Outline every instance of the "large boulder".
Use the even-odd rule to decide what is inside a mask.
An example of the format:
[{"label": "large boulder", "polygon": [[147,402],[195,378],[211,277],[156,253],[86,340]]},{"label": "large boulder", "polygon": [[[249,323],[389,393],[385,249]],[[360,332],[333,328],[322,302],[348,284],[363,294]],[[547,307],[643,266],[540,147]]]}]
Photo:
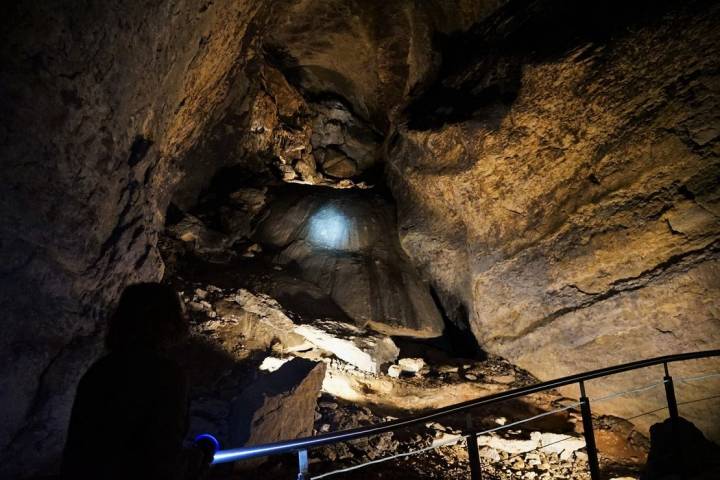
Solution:
[{"label": "large boulder", "polygon": [[224,320],[229,320],[237,324],[239,333],[255,342],[263,343],[266,347],[278,342],[285,353],[316,348],[331,354],[361,370],[371,373],[379,373],[383,365],[394,362],[399,353],[399,349],[390,337],[362,329],[354,325],[335,320],[317,319],[302,323],[292,320],[275,300],[263,294],[254,294],[241,288],[233,295],[216,303],[215,310]]},{"label": "large boulder", "polygon": [[229,259],[232,255],[231,247],[235,239],[208,227],[198,218],[187,213],[179,222],[169,227],[167,231],[170,236],[181,242],[187,249],[200,257],[210,261],[217,260],[224,261]]},{"label": "large boulder", "polygon": [[366,372],[379,373],[383,365],[394,362],[399,353],[399,349],[390,337],[369,333],[355,326],[331,320],[318,320],[309,324],[298,325],[293,331],[321,349],[331,352],[340,359]]},{"label": "large boulder", "polygon": [[231,418],[231,433],[230,438],[233,447],[249,446],[309,436],[312,432],[317,403],[325,373],[326,365],[321,362],[317,363],[304,359],[296,358],[284,364],[278,369],[261,377],[238,396],[233,403]]}]

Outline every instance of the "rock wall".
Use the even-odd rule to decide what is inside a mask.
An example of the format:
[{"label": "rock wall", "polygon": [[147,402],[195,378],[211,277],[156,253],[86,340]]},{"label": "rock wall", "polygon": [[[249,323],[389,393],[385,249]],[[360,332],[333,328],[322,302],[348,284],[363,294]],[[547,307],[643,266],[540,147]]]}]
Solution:
[{"label": "rock wall", "polygon": [[213,175],[222,168],[240,165],[258,172],[271,172],[288,182],[348,188],[367,180],[367,174],[381,159],[379,147],[394,113],[439,65],[434,45],[437,36],[465,29],[503,4],[506,0],[469,1],[465,0],[415,2],[411,0],[388,2],[380,0],[281,0],[268,5],[267,26],[257,37],[258,49],[236,80],[222,116],[189,153],[182,169],[183,177],[174,194],[173,202],[184,209],[193,206]]},{"label": "rock wall", "polygon": [[473,23],[486,16],[508,0],[432,0],[420,2],[409,0],[386,1],[380,0],[289,0],[274,19],[274,27],[265,40],[265,47],[280,70],[298,86],[311,96],[331,92],[347,100],[355,113],[384,131],[389,123],[389,114],[406,100],[408,95],[423,82],[437,66],[438,60],[433,44],[436,35],[469,28]]},{"label": "rock wall", "polygon": [[[162,278],[163,266],[155,247],[169,198],[180,188],[179,197],[190,205],[219,167],[241,163],[262,171],[267,165],[262,149],[244,149],[252,106],[287,86],[283,78],[258,75],[257,60],[266,56],[260,45],[269,32],[287,37],[292,18],[315,19],[306,24],[305,46],[316,43],[318,31],[311,25],[335,28],[335,39],[344,35],[342,62],[352,62],[368,45],[353,44],[355,32],[343,28],[344,22],[327,23],[314,13],[324,2],[300,1],[252,2],[186,0],[122,1],[110,5],[64,0],[22,3],[8,8],[2,19],[0,45],[0,118],[0,183],[1,305],[3,309],[3,337],[0,341],[0,405],[0,475],[52,470],[61,447],[74,388],[81,373],[99,353],[106,309],[126,283]],[[433,28],[448,30],[466,27],[500,2],[458,2],[419,6],[409,1],[397,6],[374,1],[372,15],[361,14],[361,30],[370,32],[371,52],[380,52],[397,31],[385,29],[391,8],[407,34],[398,42],[404,46],[369,66],[388,72],[408,63],[408,44],[421,60],[397,71],[425,71],[433,58],[425,57]],[[353,8],[331,9],[329,13],[363,11],[364,2],[347,1]],[[282,116],[293,106],[284,97],[274,109]],[[382,91],[376,84],[381,75],[372,78],[375,100]],[[453,14],[458,7],[464,14],[458,21]],[[437,27],[424,27],[429,17]]]},{"label": "rock wall", "polygon": [[[713,2],[639,2],[631,8],[617,1],[599,3],[576,19],[571,14],[580,2],[428,1],[289,0],[281,2],[166,0],[142,3],[126,0],[108,5],[51,0],[10,7],[2,19],[0,90],[0,246],[2,337],[0,341],[0,476],[52,470],[58,458],[76,381],[99,351],[106,309],[127,282],[160,279],[164,270],[155,245],[168,202],[178,188],[188,204],[221,166],[243,164],[261,172],[295,145],[287,119],[302,109],[298,91],[335,116],[337,96],[346,100],[341,144],[329,141],[335,132],[321,115],[300,126],[327,130],[320,139],[303,129],[302,142],[336,153],[327,167],[343,178],[372,156],[364,146],[348,154],[355,127],[384,134],[391,125],[395,133],[386,140],[388,169],[400,207],[402,245],[433,280],[449,312],[469,307],[474,331],[485,347],[544,377],[661,353],[718,346],[718,90],[718,6]],[[645,22],[617,23],[631,15],[650,12]],[[421,94],[402,117],[399,109],[423,90]],[[272,119],[270,131],[252,122]],[[573,348],[557,351],[558,337]]]},{"label": "rock wall", "polygon": [[259,224],[254,239],[266,248],[277,251],[277,261],[292,271],[296,269],[300,277],[320,287],[358,327],[371,329],[384,334],[428,338],[442,336],[444,323],[427,287],[403,252],[395,235],[396,222],[392,204],[378,194],[370,192],[304,188],[287,188],[274,191],[275,200],[270,202],[267,215]]},{"label": "rock wall", "polygon": [[2,338],[0,342],[0,477],[54,469],[62,445],[69,412],[78,377],[99,353],[106,308],[126,283],[160,279],[164,268],[155,247],[170,192],[177,180],[177,164],[226,102],[244,51],[251,45],[247,37],[261,24],[254,24],[258,2],[178,1],[93,3],[64,1],[30,2],[16,5],[3,15],[0,84],[0,156],[2,160],[0,213]]},{"label": "rock wall", "polygon": [[[408,109],[408,115],[388,142],[389,171],[399,207],[402,246],[430,275],[447,301],[459,298],[470,306],[471,327],[484,349],[503,356],[541,378],[546,379],[651,356],[720,347],[720,47],[720,8],[709,2],[691,2],[687,5],[640,10],[645,20],[612,25],[614,3],[604,17],[585,11],[537,14],[530,10],[504,9],[455,46],[466,49],[468,59],[444,66],[435,84]],[[720,438],[720,420],[707,414],[718,407],[717,400],[683,407],[713,438]],[[607,393],[660,378],[659,371],[599,382],[595,393]],[[612,403],[606,410],[625,416],[635,415],[649,403],[636,401]],[[718,382],[681,387],[698,399],[717,390]],[[677,374],[718,368],[718,361],[677,367]],[[535,35],[552,32],[540,47]]]}]

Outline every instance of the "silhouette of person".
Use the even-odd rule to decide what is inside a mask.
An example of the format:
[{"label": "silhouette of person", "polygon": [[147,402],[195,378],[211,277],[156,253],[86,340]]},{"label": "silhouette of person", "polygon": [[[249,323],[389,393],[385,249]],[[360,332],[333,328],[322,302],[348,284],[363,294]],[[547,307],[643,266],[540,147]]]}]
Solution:
[{"label": "silhouette of person", "polygon": [[72,411],[63,458],[62,477],[66,479],[151,479],[155,480],[199,478],[206,471],[215,448],[206,441],[192,448],[183,449],[183,441],[187,431],[187,382],[184,374],[176,363],[164,356],[164,352],[187,335],[187,324],[179,296],[168,286],[156,283],[141,283],[127,287],[122,294],[117,309],[111,318],[106,343],[109,353],[92,365],[80,381]]}]

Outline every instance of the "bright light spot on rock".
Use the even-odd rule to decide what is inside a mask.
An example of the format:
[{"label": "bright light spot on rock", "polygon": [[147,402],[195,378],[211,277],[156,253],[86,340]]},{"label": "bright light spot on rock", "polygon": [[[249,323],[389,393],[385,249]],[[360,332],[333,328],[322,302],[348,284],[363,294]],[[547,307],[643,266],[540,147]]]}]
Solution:
[{"label": "bright light spot on rock", "polygon": [[327,369],[322,386],[322,391],[339,398],[349,401],[363,401],[363,396],[358,393],[357,387],[352,379],[352,377],[344,375],[339,372],[333,372],[329,369]]},{"label": "bright light spot on rock", "polygon": [[333,249],[340,249],[347,243],[349,226],[347,218],[335,208],[331,207],[324,207],[318,211],[311,217],[309,227],[309,240],[318,246]]},{"label": "bright light spot on rock", "polygon": [[279,369],[279,368],[290,360],[290,358],[281,359],[274,357],[266,357],[258,368],[263,371],[273,372]]}]

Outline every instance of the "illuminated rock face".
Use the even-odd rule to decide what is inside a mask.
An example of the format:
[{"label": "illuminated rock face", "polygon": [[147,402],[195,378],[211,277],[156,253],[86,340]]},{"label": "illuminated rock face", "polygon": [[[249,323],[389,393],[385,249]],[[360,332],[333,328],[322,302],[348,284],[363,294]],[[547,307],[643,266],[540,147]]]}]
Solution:
[{"label": "illuminated rock face", "polygon": [[301,276],[319,286],[361,327],[368,326],[381,333],[425,337],[436,337],[442,334],[444,326],[441,316],[430,294],[429,288],[421,279],[400,248],[397,238],[393,206],[374,193],[308,189],[286,189],[269,207],[270,213],[257,229],[256,241],[279,250],[278,259],[281,263],[298,268]]},{"label": "illuminated rock face", "polygon": [[[402,248],[432,281],[449,312],[466,305],[477,337],[485,347],[546,378],[660,353],[718,347],[718,65],[718,9],[710,2],[681,2],[664,18],[665,2],[653,2],[647,13],[660,15],[599,37],[585,34],[623,20],[626,6],[614,1],[610,17],[581,16],[592,28],[556,10],[523,12],[519,3],[486,22],[478,22],[507,2],[458,0],[444,2],[320,0],[287,3],[189,0],[107,5],[64,2],[16,2],[0,27],[1,89],[0,256],[3,335],[0,341],[0,477],[51,471],[57,464],[76,382],[100,352],[106,311],[128,282],[161,279],[164,267],[155,247],[170,198],[189,206],[220,167],[240,164],[259,174],[278,170],[306,181],[325,168],[335,184],[354,174],[375,146],[382,145],[397,203]],[[345,277],[319,276],[337,301],[363,321],[369,284],[401,297],[417,285],[404,266],[383,264],[382,247],[371,247],[382,263],[368,266],[354,250],[339,254],[327,244],[366,245],[333,225],[331,213],[313,238],[326,264],[312,265],[305,237],[285,253],[310,273],[345,271]],[[329,92],[355,117],[338,130],[322,116],[312,117],[302,92],[313,98]],[[525,18],[540,19],[522,44],[507,36]],[[348,132],[361,123],[385,138],[376,145]],[[436,321],[413,324],[411,314],[389,315],[418,332]],[[534,8],[563,4],[605,7],[607,2],[546,2],[531,2]],[[557,48],[557,37],[570,31],[578,43]],[[475,37],[443,37],[439,34],[471,31]],[[621,382],[597,387],[607,392],[629,385]],[[307,148],[325,149],[321,159],[307,155]],[[494,43],[483,42],[483,34],[495,31]],[[409,103],[411,115],[399,113]],[[392,312],[393,304],[376,311]]]},{"label": "illuminated rock face", "polygon": [[[421,97],[410,109],[409,127],[400,127],[389,154],[393,191],[398,201],[401,244],[435,281],[441,297],[461,297],[470,308],[472,328],[481,345],[545,379],[659,355],[720,347],[720,77],[718,73],[720,54],[720,12],[717,6],[701,14],[678,11],[672,22],[655,19],[636,24],[602,43],[571,44],[537,58],[531,38],[523,41],[506,30],[501,41],[489,34],[484,41],[514,45],[504,55],[501,47],[481,70],[472,58],[436,83],[446,99],[463,98],[464,105],[477,101],[475,114],[461,111],[462,103],[447,104],[443,113],[433,109],[437,97]],[[654,370],[593,382],[593,394],[605,394],[660,380],[661,372]],[[596,408],[628,417],[645,411],[650,400],[662,406],[664,392],[658,388],[651,396],[631,396]],[[715,438],[720,438],[720,422],[710,412],[720,407],[716,400],[688,405],[682,410]],[[686,400],[711,396],[719,383],[710,381],[678,386]],[[718,369],[720,362],[711,361],[672,367],[678,376]],[[498,91],[515,89],[509,102],[497,96],[482,99],[482,87]],[[652,423],[657,417],[638,418],[641,423]],[[576,396],[576,387],[564,392]]]}]

